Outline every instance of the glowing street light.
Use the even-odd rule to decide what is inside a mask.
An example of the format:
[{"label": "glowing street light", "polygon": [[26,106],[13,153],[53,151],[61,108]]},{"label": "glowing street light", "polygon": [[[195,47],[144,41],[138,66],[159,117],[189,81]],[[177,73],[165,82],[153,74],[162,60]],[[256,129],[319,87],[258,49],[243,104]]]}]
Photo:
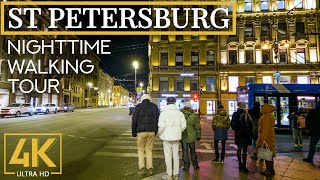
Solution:
[{"label": "glowing street light", "polygon": [[142,82],[139,84],[141,88],[142,88],[144,84]]}]

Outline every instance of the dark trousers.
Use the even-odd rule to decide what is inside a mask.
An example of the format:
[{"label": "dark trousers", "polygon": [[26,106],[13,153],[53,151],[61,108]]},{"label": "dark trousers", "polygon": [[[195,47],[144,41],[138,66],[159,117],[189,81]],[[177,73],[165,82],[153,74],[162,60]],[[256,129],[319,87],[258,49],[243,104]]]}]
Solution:
[{"label": "dark trousers", "polygon": [[[219,140],[214,140],[214,144],[215,152],[216,160],[219,160],[219,145],[218,147]],[[226,141],[221,141],[222,146],[221,155],[221,159],[220,159],[221,161],[224,160],[225,154],[225,149]]]},{"label": "dark trousers", "polygon": [[242,144],[237,144],[238,147],[237,152],[237,156],[239,163],[239,168],[242,167],[246,167],[247,154],[247,150],[248,146],[240,145]]},{"label": "dark trousers", "polygon": [[182,158],[184,166],[184,167],[188,168],[190,165],[189,155],[189,151],[190,149],[191,159],[194,167],[197,167],[198,165],[197,156],[195,150],[195,143],[187,143],[183,142],[181,143],[182,145]]},{"label": "dark trousers", "polygon": [[307,159],[308,158],[312,163],[313,161],[313,160],[316,150],[316,146],[318,142],[320,139],[320,137],[310,137],[309,151]]}]

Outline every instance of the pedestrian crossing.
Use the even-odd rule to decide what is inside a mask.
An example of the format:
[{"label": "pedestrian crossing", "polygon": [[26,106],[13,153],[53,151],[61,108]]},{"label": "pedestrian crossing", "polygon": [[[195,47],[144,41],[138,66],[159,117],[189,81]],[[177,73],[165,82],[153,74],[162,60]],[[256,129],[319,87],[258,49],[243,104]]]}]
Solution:
[{"label": "pedestrian crossing", "polygon": [[[94,154],[96,156],[113,157],[134,158],[138,157],[137,148],[137,137],[132,137],[131,129],[129,129],[119,136],[115,138],[109,143]],[[203,154],[214,155],[213,139],[213,135],[212,130],[208,131],[202,132],[202,136],[200,141],[196,143],[196,150],[197,154]],[[163,142],[157,135],[155,138],[153,150],[153,158],[158,159],[164,159],[163,146]],[[230,134],[229,139],[226,144],[226,155],[232,156],[236,154],[236,149],[233,144],[234,138],[232,134]],[[182,150],[180,145],[179,152],[179,157],[182,158]]]}]

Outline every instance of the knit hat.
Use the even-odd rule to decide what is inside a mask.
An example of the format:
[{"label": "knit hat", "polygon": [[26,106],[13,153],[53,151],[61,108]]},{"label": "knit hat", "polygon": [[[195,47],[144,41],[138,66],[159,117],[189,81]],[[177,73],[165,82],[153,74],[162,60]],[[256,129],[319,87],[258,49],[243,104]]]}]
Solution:
[{"label": "knit hat", "polygon": [[238,102],[237,104],[239,109],[246,110],[246,104],[242,102]]},{"label": "knit hat", "polygon": [[176,103],[176,98],[174,97],[169,97],[166,99],[167,103],[168,104],[172,104]]},{"label": "knit hat", "polygon": [[143,94],[141,98],[141,101],[146,100],[144,99],[151,100],[151,98],[150,94]]},{"label": "knit hat", "polygon": [[185,107],[193,108],[192,107],[192,106],[190,102],[189,101],[185,103],[184,106]]}]

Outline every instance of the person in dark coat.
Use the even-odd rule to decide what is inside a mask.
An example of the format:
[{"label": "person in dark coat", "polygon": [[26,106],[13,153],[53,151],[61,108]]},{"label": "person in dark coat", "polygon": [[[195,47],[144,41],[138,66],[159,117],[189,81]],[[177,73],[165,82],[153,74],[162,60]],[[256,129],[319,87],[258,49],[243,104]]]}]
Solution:
[{"label": "person in dark coat", "polygon": [[238,108],[237,112],[233,113],[232,119],[231,122],[231,126],[235,133],[235,143],[238,147],[237,152],[237,156],[239,163],[239,171],[246,173],[250,172],[249,171],[246,167],[247,153],[247,148],[252,145],[252,121],[250,116],[246,111],[246,104],[242,102],[238,102]]},{"label": "person in dark coat", "polygon": [[[224,163],[225,151],[225,146],[226,142],[228,139],[228,130],[230,127],[230,119],[226,111],[222,105],[221,104],[218,108],[217,115],[216,113],[213,117],[212,126],[214,133],[214,142],[215,154],[216,158],[212,161],[215,163]],[[219,148],[218,144],[220,140],[221,141],[222,147],[220,161],[219,158]]]},{"label": "person in dark coat", "polygon": [[[260,110],[260,103],[256,101],[255,103],[254,101],[253,108],[248,111],[248,112],[252,119],[252,124],[253,128],[252,133],[253,137],[252,135],[252,152],[255,148],[258,137],[258,128],[259,120],[261,115]],[[258,158],[254,155],[252,155],[251,157],[252,159],[256,159]]]},{"label": "person in dark coat", "polygon": [[[303,160],[303,161],[313,164],[313,160],[316,150],[316,146],[320,139],[320,101],[318,101],[317,106],[316,108],[311,110],[307,113],[306,120],[306,128],[309,132],[310,137],[309,150],[308,157],[304,159]],[[320,165],[319,166],[320,168]]]},{"label": "person in dark coat", "polygon": [[[150,102],[151,98],[149,94],[144,94],[141,98],[142,102],[135,107],[134,112],[132,118],[132,136],[134,137],[138,136],[137,147],[138,145],[138,163],[140,171],[139,172],[140,175],[145,175],[145,174],[149,175],[149,176],[153,174],[153,165],[152,150],[153,148],[155,135],[157,134],[158,128],[159,115],[160,113],[158,107],[154,104]],[[147,170],[145,167],[145,160],[144,155],[146,152],[146,164]]]}]

